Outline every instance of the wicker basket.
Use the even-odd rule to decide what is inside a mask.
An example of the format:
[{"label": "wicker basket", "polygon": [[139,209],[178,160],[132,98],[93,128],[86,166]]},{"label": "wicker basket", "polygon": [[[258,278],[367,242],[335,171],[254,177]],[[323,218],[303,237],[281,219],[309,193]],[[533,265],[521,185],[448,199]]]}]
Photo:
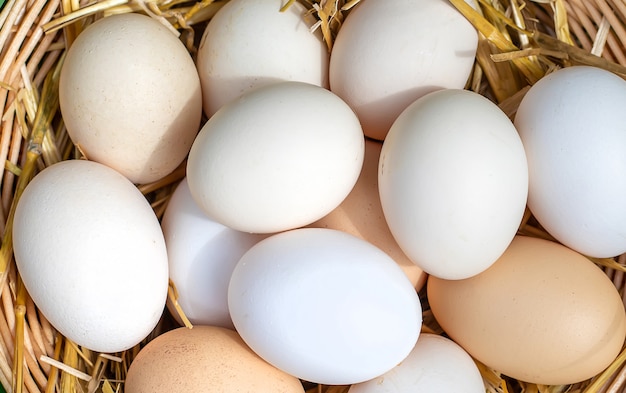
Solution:
[{"label": "wicker basket", "polygon": [[[0,230],[3,234],[0,255],[1,318],[0,323],[0,383],[6,392],[69,392],[122,391],[125,374],[140,346],[114,356],[95,353],[77,346],[57,333],[37,309],[19,279],[12,256],[11,217],[14,204],[30,178],[39,170],[58,161],[77,157],[80,153],[67,136],[58,109],[58,64],[66,48],[87,24],[100,17],[119,12],[143,12],[177,29],[192,55],[204,25],[226,0],[200,2],[104,0],[91,3],[65,0],[0,0],[0,105],[3,109],[0,142],[0,160],[5,161],[5,170],[0,173]],[[586,64],[604,68],[626,77],[626,2],[622,0],[545,0],[523,3],[518,0],[480,0],[481,12],[476,12],[462,0],[450,0],[481,32],[475,68],[467,87],[495,101],[511,117],[527,88],[547,73],[564,66]],[[594,379],[571,386],[538,386],[509,379],[479,364],[488,392],[626,392],[625,356],[623,352],[611,367]],[[319,26],[329,47],[345,15],[358,0],[303,0],[320,22]],[[185,175],[183,166],[158,183],[139,186],[160,217],[175,185]],[[623,295],[626,285],[626,254],[614,259],[597,260]],[[548,237],[528,214],[519,230],[521,234]],[[311,392],[346,392],[346,386],[305,386]],[[173,326],[167,313],[147,341]],[[441,332],[426,306],[424,313],[425,330]],[[428,304],[423,290],[419,295]]]}]

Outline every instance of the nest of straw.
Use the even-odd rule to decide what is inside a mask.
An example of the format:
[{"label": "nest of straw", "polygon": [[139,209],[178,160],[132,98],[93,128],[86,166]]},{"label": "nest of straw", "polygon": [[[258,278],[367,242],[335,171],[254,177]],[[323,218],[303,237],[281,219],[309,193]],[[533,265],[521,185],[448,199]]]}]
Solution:
[{"label": "nest of straw", "polygon": [[[0,0],[0,105],[2,109],[0,143],[0,160],[6,164],[0,174],[0,231],[2,238],[0,249],[0,392],[121,392],[128,367],[143,345],[157,335],[174,326],[166,313],[151,336],[138,346],[115,356],[93,352],[78,346],[55,331],[33,303],[21,282],[13,260],[11,231],[13,208],[29,180],[40,170],[59,161],[80,157],[80,151],[67,136],[58,107],[58,83],[60,67],[65,51],[88,24],[99,18],[118,13],[141,12],[157,19],[178,35],[194,56],[204,25],[226,1],[138,0],[106,0],[86,3],[78,0]],[[474,70],[466,87],[495,101],[511,118],[527,89],[545,75],[559,68],[581,64],[597,66],[626,78],[626,2],[622,0],[542,0],[523,2],[519,0],[479,0],[479,12],[461,0],[449,0],[481,32]],[[479,364],[488,392],[554,393],[559,392],[617,393],[626,390],[626,352],[622,352],[609,368],[595,378],[570,386],[542,386],[513,380]],[[359,0],[305,0],[305,4],[315,18],[329,49],[344,17]],[[185,176],[183,165],[172,174],[153,184],[139,185],[140,189],[160,217],[177,182]],[[602,267],[621,293],[625,292],[626,254],[613,259],[593,260]],[[550,239],[528,212],[519,229],[520,234]],[[424,306],[424,331],[442,333],[428,309],[426,293],[420,293]],[[306,386],[307,393],[345,393],[348,386]],[[175,302],[177,294],[172,286],[169,299]]]}]

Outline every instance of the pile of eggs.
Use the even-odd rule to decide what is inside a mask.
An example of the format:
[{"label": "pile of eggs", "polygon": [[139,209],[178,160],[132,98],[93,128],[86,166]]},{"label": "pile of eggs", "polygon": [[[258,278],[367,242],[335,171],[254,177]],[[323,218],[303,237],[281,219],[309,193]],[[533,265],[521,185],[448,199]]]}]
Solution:
[{"label": "pile of eggs", "polygon": [[[297,2],[281,13],[281,0],[256,1],[230,0],[208,23],[194,61],[180,40],[156,20],[139,14],[112,15],[85,28],[67,53],[60,80],[60,105],[67,132],[87,159],[60,162],[41,171],[29,184],[18,203],[13,228],[15,256],[21,277],[34,302],[60,333],[80,345],[98,352],[121,352],[143,342],[164,313],[170,279],[178,290],[178,303],[194,327],[172,329],[149,342],[130,365],[125,392],[205,391],[208,385],[219,391],[303,392],[302,381],[332,385],[351,385],[351,393],[419,391],[483,392],[483,381],[473,358],[511,377],[538,384],[571,384],[597,375],[617,357],[626,337],[626,315],[619,293],[607,277],[588,257],[612,257],[626,252],[626,182],[624,168],[626,82],[605,70],[580,66],[554,71],[532,87],[520,104],[514,123],[489,99],[463,88],[473,68],[478,38],[475,29],[445,0],[362,0],[347,16],[330,54],[319,34],[313,32],[306,8]],[[172,195],[161,222],[135,185],[161,180],[186,160],[186,176]],[[516,235],[527,206],[557,242]],[[426,284],[430,308],[447,337],[422,332],[422,306],[417,292]]]}]

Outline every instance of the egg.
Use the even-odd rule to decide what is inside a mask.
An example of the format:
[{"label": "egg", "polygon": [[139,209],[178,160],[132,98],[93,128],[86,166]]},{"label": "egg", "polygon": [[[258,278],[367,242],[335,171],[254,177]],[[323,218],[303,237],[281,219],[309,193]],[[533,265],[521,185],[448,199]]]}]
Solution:
[{"label": "egg", "polygon": [[227,296],[228,283],[233,270],[240,257],[253,245],[265,236],[236,231],[216,222],[205,214],[194,202],[185,177],[176,188],[169,201],[162,220],[162,225],[168,256],[170,278],[175,285],[178,295],[177,301],[188,319],[193,324],[210,325],[234,328],[228,311]]},{"label": "egg", "polygon": [[131,364],[125,382],[125,393],[165,393],[178,392],[199,393],[208,391],[226,393],[252,393],[265,392],[288,393],[304,393],[303,387],[299,380],[269,365],[250,350],[235,331],[213,326],[196,326],[192,329],[178,328],[164,333],[148,343],[138,354]]},{"label": "egg", "polygon": [[424,392],[455,393],[459,392],[470,393],[485,393],[485,387],[479,370],[471,357],[460,346],[449,339],[435,334],[422,333],[408,357],[390,371],[381,376],[365,382],[351,386],[347,393],[391,393]]},{"label": "egg", "polygon": [[25,286],[37,307],[60,333],[77,344],[98,352],[118,352],[136,345],[152,331],[161,317],[166,301],[168,282],[167,252],[158,220],[147,200],[127,178],[107,166],[86,160],[69,160],[52,165],[35,176],[25,189],[16,207],[13,228],[14,250],[16,263]]},{"label": "egg", "polygon": [[588,66],[574,66],[552,72],[533,85],[521,102],[515,118],[515,123],[524,144],[528,156],[530,180],[528,206],[541,225],[560,242],[585,255],[596,257],[613,257],[626,252],[626,179],[623,175],[626,170],[626,159],[623,154],[626,147],[626,113],[623,108],[626,103],[626,81],[611,72]]},{"label": "egg", "polygon": [[382,145],[380,141],[366,139],[364,162],[360,175],[353,189],[340,205],[330,213],[319,220],[308,226],[312,227],[327,228],[341,230],[366,240],[384,251],[393,258],[418,290],[426,283],[426,273],[411,261],[400,248],[390,232],[383,213],[378,192],[378,162]]},{"label": "egg", "polygon": [[536,238],[517,236],[499,260],[486,271],[469,279],[452,281],[430,277],[427,285],[429,304],[436,319],[448,335],[480,362],[508,376],[522,381],[546,385],[566,385],[582,381],[601,373],[616,357],[622,348],[626,334],[626,315],[620,294],[604,272],[582,255],[560,244]]},{"label": "egg", "polygon": [[204,112],[210,117],[224,104],[240,96],[251,89],[281,80],[301,81],[324,87],[328,87],[328,71],[329,53],[322,39],[320,31],[312,32],[311,27],[315,21],[304,5],[294,1],[284,12],[279,12],[285,1],[280,0],[251,1],[246,0],[231,0],[224,5],[209,22],[204,32],[198,49],[197,66],[202,86]]},{"label": "egg", "polygon": [[448,279],[464,279],[484,271],[502,254],[516,234],[525,210],[528,188],[528,170],[524,148],[512,122],[495,104],[479,94],[465,90],[448,89],[427,94],[414,102],[395,121],[383,145],[378,172],[380,198],[385,218],[394,237],[401,248],[411,260],[429,274]]},{"label": "egg", "polygon": [[235,268],[229,285],[228,302],[233,323],[244,341],[266,361],[289,374],[310,382],[333,385],[351,384],[371,379],[390,370],[408,355],[418,339],[421,326],[421,304],[414,287],[395,262],[384,252],[367,242],[345,232],[321,228],[304,228],[273,235],[259,242],[244,254]]},{"label": "egg", "polygon": [[365,135],[375,139],[383,140],[397,116],[416,99],[429,92],[441,89],[459,89],[464,87],[472,70],[477,49],[478,35],[473,26],[447,0],[362,0],[348,15],[338,33],[332,49],[329,68],[330,89],[341,97],[355,110],[361,121]]},{"label": "egg", "polygon": [[364,156],[364,138],[357,116],[340,98],[323,88],[305,82],[280,82],[257,88],[224,106],[203,126],[191,149],[187,164],[187,178],[192,197],[204,212],[221,224],[242,232],[273,233],[305,226],[324,216],[338,206],[349,193],[358,179]]},{"label": "egg", "polygon": [[200,126],[202,111],[202,99],[199,77],[190,54],[180,40],[158,21],[144,15],[130,13],[106,17],[91,24],[79,35],[67,52],[60,76],[59,94],[60,108],[69,136],[87,158],[114,168],[135,183],[148,183],[162,178],[180,165],[187,155]]}]

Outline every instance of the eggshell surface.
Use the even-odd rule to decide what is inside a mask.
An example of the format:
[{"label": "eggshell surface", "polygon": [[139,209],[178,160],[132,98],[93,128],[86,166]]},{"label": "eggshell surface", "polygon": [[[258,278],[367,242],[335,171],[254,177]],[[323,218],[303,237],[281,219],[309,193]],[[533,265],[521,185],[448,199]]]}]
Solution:
[{"label": "eggshell surface", "polygon": [[612,257],[626,252],[626,179],[623,175],[626,171],[626,157],[622,154],[626,148],[626,113],[623,109],[626,102],[626,81],[608,71],[586,66],[577,66],[562,69],[547,75],[531,88],[521,102],[515,118],[515,124],[518,129],[528,155],[530,181],[528,206],[542,226],[560,242],[577,251],[593,257]]},{"label": "eggshell surface", "polygon": [[506,375],[522,381],[548,385],[565,385],[585,380],[598,374],[610,364],[620,352],[626,335],[626,317],[621,297],[613,284],[603,271],[582,255],[560,244],[541,239],[518,236],[498,261],[486,271],[466,280],[448,281],[430,276],[427,286],[429,302],[434,316],[449,336],[480,362]]},{"label": "eggshell surface", "polygon": [[175,284],[178,295],[177,301],[185,314],[192,324],[212,325],[233,328],[228,309],[227,297],[228,285],[234,267],[244,253],[264,236],[235,231],[218,223],[206,216],[193,200],[186,179],[183,179],[174,192],[164,213],[162,224],[168,255],[170,280]]},{"label": "eggshell surface", "polygon": [[448,279],[463,279],[484,271],[503,253],[515,235],[525,210],[528,185],[528,171],[524,148],[513,124],[495,104],[479,94],[464,90],[449,89],[431,93],[418,99],[397,118],[384,143],[379,164],[379,191],[385,218],[396,241],[411,260],[429,274]]},{"label": "eggshell surface", "polygon": [[143,15],[131,13],[106,17],[88,26],[77,38],[69,49],[61,72],[59,93],[60,107],[68,134],[88,159],[102,163],[117,170],[135,183],[148,183],[159,179],[173,171],[185,158],[199,129],[202,111],[202,99],[199,77],[192,59],[182,42],[158,21]]},{"label": "eggshell surface", "polygon": [[311,382],[334,385],[357,383],[376,377],[391,369],[409,354],[418,337],[421,326],[421,305],[415,289],[399,267],[388,255],[366,241],[340,231],[318,228],[304,228],[281,233],[262,240],[245,253],[235,268],[230,282],[228,299],[231,316],[237,330],[249,346],[266,361],[292,375]]},{"label": "eggshell surface", "polygon": [[352,110],[339,98],[324,88],[301,82],[281,82],[258,88],[221,108],[203,127],[193,145],[187,163],[188,184],[193,198],[205,213],[224,225],[239,231],[258,233],[274,233],[307,225],[329,213],[342,202],[357,181],[364,158],[364,138],[357,118]]},{"label": "eggshell surface", "polygon": [[331,53],[329,77],[331,90],[340,96],[355,110],[361,121],[365,135],[383,141],[393,122],[402,111],[416,99],[429,92],[441,89],[463,89],[473,67],[478,41],[476,29],[446,0],[364,0],[351,10],[338,33]]},{"label": "eggshell surface", "polygon": [[459,345],[444,337],[435,334],[421,333],[417,343],[407,358],[392,370],[372,380],[350,386],[348,393],[392,393],[425,392],[454,393],[460,392],[469,393],[485,393],[485,387],[479,370],[471,357]]},{"label": "eggshell surface", "polygon": [[36,175],[26,188],[16,208],[13,232],[15,259],[25,286],[36,305],[56,329],[77,344],[99,352],[118,352],[136,345],[148,335],[156,325],[164,309],[168,285],[167,253],[158,220],[149,203],[132,183],[116,171],[98,163],[82,160],[70,160],[54,164]]},{"label": "eggshell surface", "polygon": [[208,117],[212,116],[220,107],[256,87],[283,80],[300,81],[324,87],[328,87],[328,67],[329,57],[328,50],[321,37],[320,31],[311,32],[310,28],[315,21],[302,4],[295,2],[284,11],[279,12],[285,2],[281,0],[250,1],[246,0],[231,0],[220,9],[207,25],[198,49],[197,66],[202,85],[204,110]]},{"label": "eggshell surface", "polygon": [[198,393],[202,392],[245,393],[270,392],[283,393],[303,393],[304,389],[298,379],[286,374],[266,363],[247,347],[235,331],[211,326],[196,326],[192,329],[179,328],[160,335],[143,348],[131,364],[125,383],[125,393],[158,393],[181,392]]},{"label": "eggshell surface", "polygon": [[418,291],[426,282],[426,273],[409,259],[400,248],[390,232],[383,213],[378,192],[378,164],[382,143],[371,139],[366,139],[364,163],[358,180],[351,192],[339,206],[326,216],[310,225],[310,227],[327,228],[340,230],[361,238],[378,247],[392,257],[405,273]]}]

